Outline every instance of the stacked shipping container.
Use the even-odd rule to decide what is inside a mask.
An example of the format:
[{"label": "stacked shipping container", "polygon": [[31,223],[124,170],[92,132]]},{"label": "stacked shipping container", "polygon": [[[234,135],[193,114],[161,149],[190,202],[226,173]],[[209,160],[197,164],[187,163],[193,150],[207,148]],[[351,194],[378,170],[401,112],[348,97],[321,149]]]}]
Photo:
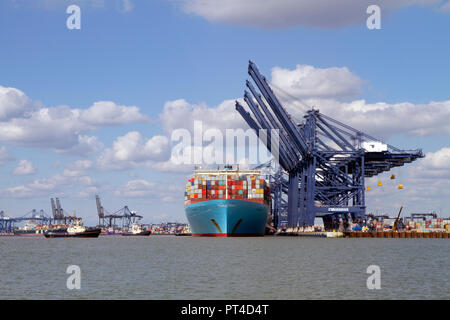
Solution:
[{"label": "stacked shipping container", "polygon": [[270,200],[270,189],[268,183],[260,175],[252,174],[241,174],[236,172],[231,174],[196,174],[187,181],[185,193],[185,205],[197,202],[220,199],[230,199],[251,201],[265,203],[269,204]]},{"label": "stacked shipping container", "polygon": [[407,227],[411,230],[415,230],[415,229],[419,230],[434,229],[445,229],[449,230],[450,222],[448,219],[436,218],[437,219],[428,220],[420,222],[409,220],[407,223]]}]

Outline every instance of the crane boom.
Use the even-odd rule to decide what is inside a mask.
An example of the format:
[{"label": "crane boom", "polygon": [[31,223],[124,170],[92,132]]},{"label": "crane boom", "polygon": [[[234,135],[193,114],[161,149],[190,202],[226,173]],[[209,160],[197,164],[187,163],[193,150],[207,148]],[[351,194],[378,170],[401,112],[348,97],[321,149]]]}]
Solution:
[{"label": "crane boom", "polygon": [[397,217],[395,221],[394,222],[393,230],[396,231],[398,231],[398,223],[402,209],[403,209],[403,206],[401,206]]}]

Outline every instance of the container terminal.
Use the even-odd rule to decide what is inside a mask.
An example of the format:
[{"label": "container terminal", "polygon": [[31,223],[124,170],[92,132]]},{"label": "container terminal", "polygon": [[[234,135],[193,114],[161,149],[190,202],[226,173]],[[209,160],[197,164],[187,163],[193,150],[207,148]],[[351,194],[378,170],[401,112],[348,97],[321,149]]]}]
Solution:
[{"label": "container terminal", "polygon": [[[75,215],[77,214],[70,215],[62,208],[60,200],[51,198],[51,202],[52,215],[49,215],[43,210],[38,211],[34,209],[21,217],[10,217],[5,215],[4,211],[0,211],[0,236],[25,236],[29,237],[42,236],[46,234],[58,232],[63,232],[71,228],[75,228],[82,223],[82,218]],[[125,206],[111,214],[104,209],[101,203],[99,196],[95,196],[99,223],[94,227],[100,229],[100,236],[131,236],[166,235],[176,235],[180,233],[188,236],[190,232],[187,224],[176,222],[167,222],[155,224],[143,224],[139,222],[143,217],[139,215]]]},{"label": "container terminal", "polygon": [[[259,71],[256,65],[250,60],[247,73],[254,82],[247,80],[243,98],[247,109],[236,100],[236,110],[268,149],[279,160],[262,164],[252,169],[263,173],[257,178],[237,172],[223,174],[220,170],[200,173],[196,172],[186,185],[185,196],[186,213],[190,224],[169,223],[157,225],[143,225],[138,222],[143,218],[125,206],[111,214],[105,210],[96,195],[98,223],[102,235],[121,235],[137,224],[145,230],[150,230],[153,235],[179,234],[188,235],[196,233],[230,234],[237,225],[253,218],[265,210],[240,210],[242,204],[257,203],[268,207],[266,219],[255,219],[255,224],[241,229],[253,231],[262,221],[266,220],[265,234],[284,236],[423,238],[448,238],[450,219],[438,217],[436,213],[415,213],[401,217],[402,207],[396,217],[366,213],[366,194],[371,188],[365,184],[365,178],[373,177],[424,157],[422,149],[404,150],[386,143],[363,132],[324,114],[269,82]],[[42,210],[38,213],[34,210],[23,217],[11,218],[0,212],[0,234],[37,235],[44,233],[47,229],[66,228],[74,222],[77,216],[65,215],[57,197],[55,202],[51,199],[52,216],[47,216]],[[305,111],[302,120],[296,119],[286,111],[274,91],[279,95],[302,105]],[[232,201],[239,201],[238,207],[222,212],[217,218],[230,223],[231,229],[214,226],[215,218],[204,213],[217,214],[222,206],[229,207]],[[262,136],[261,132],[275,132],[279,134],[279,143],[273,146],[268,134]],[[231,221],[227,212],[246,216]],[[29,224],[22,228],[15,227],[20,222],[35,222],[34,227]],[[322,218],[323,226],[314,225],[317,218]],[[197,215],[204,215],[200,220],[194,220]],[[395,174],[391,174],[389,179],[396,180]],[[403,184],[398,184],[397,189],[404,189]]]}]

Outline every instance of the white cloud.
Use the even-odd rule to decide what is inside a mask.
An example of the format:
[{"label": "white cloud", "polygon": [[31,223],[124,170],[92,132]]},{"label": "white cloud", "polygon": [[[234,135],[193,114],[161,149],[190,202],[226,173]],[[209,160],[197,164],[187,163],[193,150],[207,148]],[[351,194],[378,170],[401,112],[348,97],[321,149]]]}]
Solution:
[{"label": "white cloud", "polygon": [[170,134],[173,130],[181,128],[186,129],[193,133],[194,120],[203,121],[203,130],[206,130],[210,128],[216,128],[225,132],[225,129],[231,129],[242,128],[245,124],[245,122],[235,109],[235,100],[226,100],[216,107],[209,107],[205,104],[191,104],[183,99],[165,102],[162,114],[160,114],[160,119],[166,133]]},{"label": "white cloud", "polygon": [[351,72],[346,67],[338,68],[326,68],[322,69],[307,65],[297,65],[294,70],[277,67],[272,68],[272,83],[281,88],[290,94],[300,98],[308,98],[312,97],[319,98],[345,98],[357,96],[361,94],[364,81],[359,77]]},{"label": "white cloud", "polygon": [[26,96],[24,92],[14,88],[0,86],[0,121],[8,120],[15,117],[22,116],[27,112],[33,110],[33,104],[31,100]]},{"label": "white cloud", "polygon": [[82,155],[88,155],[98,151],[104,147],[96,137],[88,137],[85,133],[105,127],[132,123],[149,121],[148,117],[140,113],[139,107],[118,105],[110,101],[102,101],[96,102],[87,109],[77,109],[66,106],[48,107],[33,105],[30,99],[17,89],[0,87],[0,141],[18,145],[53,149],[58,152]]},{"label": "white cloud", "polygon": [[77,196],[80,198],[92,198],[93,196],[98,194],[100,190],[97,186],[90,186],[84,189],[80,192],[79,192]]},{"label": "white cloud", "polygon": [[33,182],[23,185],[16,186],[3,189],[0,193],[3,197],[22,198],[28,198],[47,195],[51,195],[51,193],[59,190],[65,187],[67,188],[69,184],[69,178],[64,176],[60,174],[58,174],[49,178],[45,178],[34,180]]},{"label": "white cloud", "polygon": [[404,7],[415,5],[433,6],[439,4],[442,0],[379,0],[375,3],[370,0],[312,0],[244,0],[182,0],[182,7],[186,13],[194,14],[206,18],[209,22],[269,28],[304,26],[309,26],[321,28],[333,28],[364,23],[369,15],[366,12],[368,5],[378,4],[382,11],[382,17]]},{"label": "white cloud", "polygon": [[170,156],[170,143],[169,138],[173,130],[180,129],[185,129],[191,132],[193,138],[194,131],[193,128],[195,120],[203,122],[203,132],[212,128],[218,129],[225,135],[225,129],[236,129],[245,127],[246,123],[235,110],[235,100],[226,100],[216,107],[209,107],[205,104],[191,104],[184,100],[166,101],[162,112],[159,117],[163,128],[167,136],[155,136],[150,139],[144,140],[138,132],[130,132],[123,136],[117,138],[113,143],[112,147],[105,150],[97,159],[97,164],[100,168],[110,170],[117,170],[141,167],[151,168],[158,171],[167,172],[187,172],[192,171],[194,165],[178,165],[171,161]]},{"label": "white cloud", "polygon": [[128,181],[122,188],[115,190],[115,195],[118,196],[137,198],[157,199],[164,202],[173,202],[178,200],[182,198],[183,192],[183,188],[178,186],[173,183],[155,183],[142,179]]},{"label": "white cloud", "polygon": [[92,167],[93,163],[89,160],[79,160],[66,166],[62,173],[55,174],[49,177],[46,177],[34,180],[26,184],[5,188],[0,191],[0,196],[4,197],[21,198],[29,198],[43,196],[49,197],[57,193],[61,193],[61,190],[68,190],[71,188],[83,187],[84,191],[93,189],[90,187],[98,187],[94,179],[85,172]]},{"label": "white cloud", "polygon": [[118,190],[114,193],[118,196],[135,197],[146,197],[151,195],[156,189],[155,184],[147,181],[145,180],[134,180],[127,182],[125,186],[122,190]]},{"label": "white cloud", "polygon": [[431,152],[427,153],[423,159],[419,160],[418,164],[415,169],[411,174],[412,178],[420,179],[425,180],[431,180],[442,179],[446,180],[450,185],[450,147],[445,147],[440,149],[435,152]]},{"label": "white cloud", "polygon": [[85,110],[80,110],[80,120],[85,123],[89,125],[100,126],[109,126],[118,125],[126,123],[141,122],[146,122],[149,120],[147,116],[141,114],[139,108],[135,106],[126,106],[118,105],[111,101],[100,101],[94,103],[91,107]]},{"label": "white cloud", "polygon": [[[405,134],[409,136],[421,136],[450,134],[450,101],[431,102],[427,104],[416,104],[405,102],[391,104],[383,102],[373,103],[368,103],[364,100],[356,100],[351,102],[345,103],[329,99],[308,99],[303,101],[308,105],[320,110],[320,112],[364,132],[385,140],[396,134]],[[305,111],[304,107],[288,101],[285,105],[287,110],[298,119],[302,119]]]},{"label": "white cloud", "polygon": [[182,164],[178,164],[174,162],[170,159],[166,161],[157,162],[150,165],[149,167],[155,170],[160,172],[173,173],[190,173],[194,170],[195,166],[194,165]]},{"label": "white cloud", "polygon": [[67,165],[63,171],[63,175],[69,177],[79,177],[85,174],[85,171],[93,167],[93,162],[90,160],[78,160],[73,163]]},{"label": "white cloud", "polygon": [[168,159],[169,155],[169,141],[167,137],[163,136],[154,136],[149,139],[144,139],[139,132],[133,131],[123,136],[119,136],[113,143],[112,148],[106,149],[97,159],[98,166],[103,169],[119,169],[132,168],[142,166],[151,166],[154,162]]},{"label": "white cloud", "polygon": [[13,174],[16,175],[30,175],[35,173],[36,171],[35,167],[34,167],[33,163],[27,160],[20,160],[18,166],[13,170]]},{"label": "white cloud", "polygon": [[[448,199],[450,199],[450,166],[448,162],[450,158],[450,148],[445,147],[433,152],[426,153],[426,157],[415,162],[402,167],[395,168],[389,172],[366,180],[366,186],[370,186],[371,190],[366,192],[366,196],[368,212],[388,213],[392,216],[398,212],[400,206],[404,206],[402,217],[413,212],[427,212],[436,211],[440,215],[450,217],[450,213],[448,210]],[[391,181],[390,176],[391,173],[395,174],[395,179]],[[403,184],[403,189],[398,189],[399,184]],[[378,181],[382,181],[382,186],[378,186]]]},{"label": "white cloud", "polygon": [[445,147],[435,152],[431,152],[426,154],[426,158],[423,161],[425,166],[429,167],[430,169],[443,170],[449,170],[450,172],[450,147]]},{"label": "white cloud", "polygon": [[98,152],[103,149],[104,145],[103,143],[99,141],[97,137],[93,136],[82,135],[78,135],[78,142],[70,148],[66,149],[55,149],[55,152],[59,153],[63,153],[82,156],[87,156]]},{"label": "white cloud", "polygon": [[14,160],[14,157],[9,154],[9,153],[4,146],[1,146],[0,149],[0,166],[3,165],[8,162]]}]

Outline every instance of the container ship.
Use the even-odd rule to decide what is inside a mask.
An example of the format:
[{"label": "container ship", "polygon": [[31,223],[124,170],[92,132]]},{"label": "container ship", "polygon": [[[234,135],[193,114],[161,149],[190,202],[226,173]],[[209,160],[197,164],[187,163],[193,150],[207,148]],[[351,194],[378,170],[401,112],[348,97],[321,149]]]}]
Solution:
[{"label": "container ship", "polygon": [[268,183],[262,178],[260,170],[234,170],[230,168],[222,170],[196,170],[186,184],[185,199],[185,212],[190,225],[192,236],[214,236],[219,237],[242,236],[264,236],[270,205],[270,192]]}]

